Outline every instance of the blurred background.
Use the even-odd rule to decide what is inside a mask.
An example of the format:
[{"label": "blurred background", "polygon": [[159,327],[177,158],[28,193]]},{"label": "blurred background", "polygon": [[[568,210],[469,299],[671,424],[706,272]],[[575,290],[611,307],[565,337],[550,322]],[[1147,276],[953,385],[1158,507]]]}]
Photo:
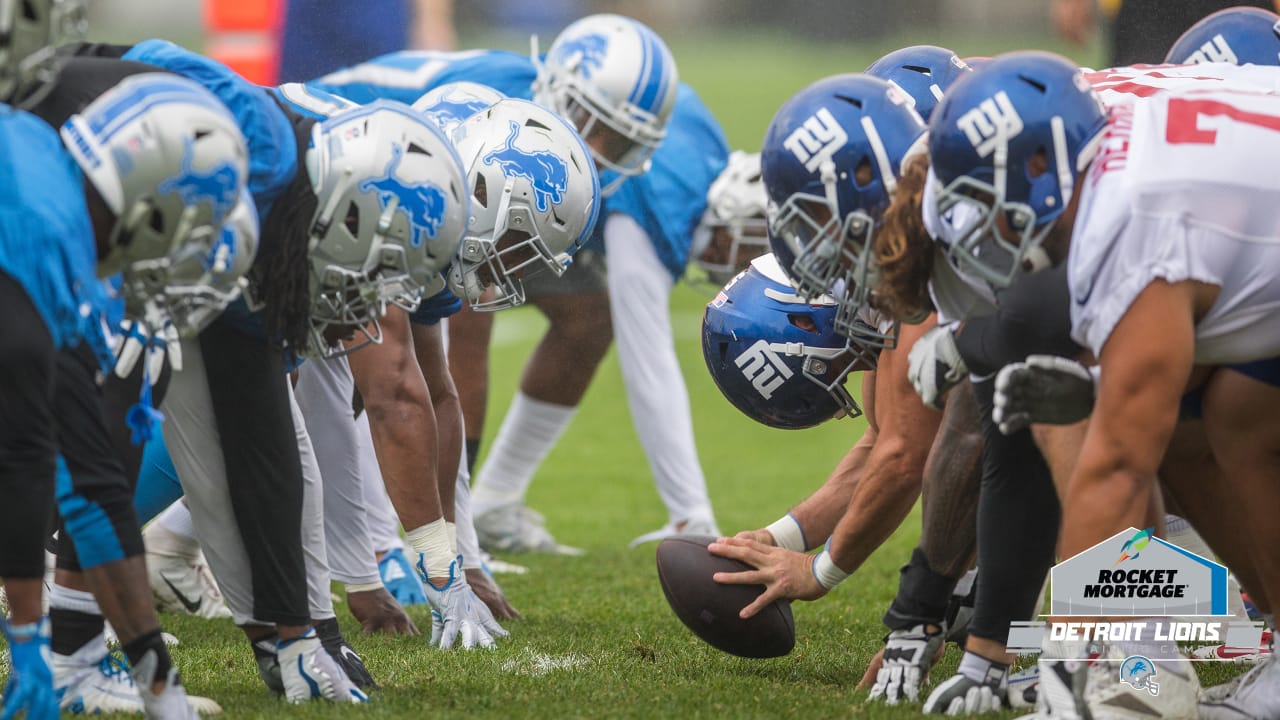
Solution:
[{"label": "blurred background", "polygon": [[[773,108],[809,82],[833,73],[860,71],[881,54],[906,45],[925,43],[947,46],[962,56],[991,55],[1007,50],[1031,47],[1055,50],[1089,66],[1099,67],[1106,55],[1099,32],[1080,44],[1064,41],[1051,20],[1052,0],[807,0],[792,2],[764,0],[465,0],[261,0],[92,0],[92,39],[129,44],[150,37],[162,37],[225,60],[259,83],[310,79],[347,64],[405,47],[444,49],[496,48],[528,53],[530,35],[538,34],[544,51],[558,31],[578,17],[595,12],[618,12],[645,21],[665,39],[676,57],[682,78],[695,87],[719,117],[733,146],[757,147]],[[342,28],[342,35],[329,42],[310,40],[311,56],[299,61],[291,49],[284,73],[280,73],[280,52],[298,45],[286,40],[286,29],[299,34],[298,25]],[[356,33],[372,33],[363,43]],[[344,53],[359,59],[343,62]],[[740,111],[748,103],[754,112]]]}]

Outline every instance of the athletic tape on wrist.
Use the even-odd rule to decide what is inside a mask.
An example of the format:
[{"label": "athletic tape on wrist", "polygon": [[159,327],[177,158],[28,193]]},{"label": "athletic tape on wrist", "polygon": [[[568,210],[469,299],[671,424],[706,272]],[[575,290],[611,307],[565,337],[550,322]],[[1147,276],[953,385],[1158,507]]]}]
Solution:
[{"label": "athletic tape on wrist", "polygon": [[826,547],[815,557],[812,567],[813,573],[818,583],[827,590],[833,589],[837,585],[847,579],[851,574],[840,569],[833,561],[830,551],[830,539]]},{"label": "athletic tape on wrist", "polygon": [[451,549],[445,520],[441,518],[406,533],[406,538],[414,551],[422,555],[422,562],[428,577],[441,579],[449,577],[451,565],[457,556]]},{"label": "athletic tape on wrist", "polygon": [[788,513],[764,528],[773,536],[776,547],[799,552],[806,552],[808,548],[803,530],[798,521],[792,514]]},{"label": "athletic tape on wrist", "polygon": [[448,536],[450,549],[452,554],[457,555],[458,553],[457,536],[457,528],[455,523],[453,522],[446,521],[446,528]]},{"label": "athletic tape on wrist", "polygon": [[353,584],[344,584],[345,591],[349,594],[354,593],[367,592],[384,588],[381,582],[371,582],[373,583]]}]

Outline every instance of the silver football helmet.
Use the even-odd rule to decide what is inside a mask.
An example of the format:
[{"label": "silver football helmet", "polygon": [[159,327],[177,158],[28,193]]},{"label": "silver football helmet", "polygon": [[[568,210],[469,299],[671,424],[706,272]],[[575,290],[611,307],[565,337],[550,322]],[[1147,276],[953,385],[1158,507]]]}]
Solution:
[{"label": "silver football helmet", "polygon": [[87,31],[86,0],[0,0],[0,100],[11,99],[18,89],[32,82],[43,83],[50,80],[54,68],[55,48],[64,43],[82,39]]},{"label": "silver football helmet", "polygon": [[195,82],[175,75],[158,73],[130,76],[67,120],[61,129],[63,142],[115,219],[104,256],[99,259],[98,273],[104,277],[123,271],[126,307],[154,299],[157,289],[167,285],[173,259],[187,255],[204,256],[214,247],[224,222],[238,202],[248,177],[247,145],[234,118],[216,97]]},{"label": "silver football helmet", "polygon": [[[571,256],[590,238],[601,207],[598,172],[582,139],[564,119],[534,102],[507,98],[466,120],[456,129],[452,138],[468,172],[467,183],[472,192],[470,221],[448,278],[455,292],[466,297],[474,310],[493,311],[522,304],[525,298],[521,277],[530,270],[563,274],[571,262]],[[490,285],[496,289],[493,299],[480,299]]]},{"label": "silver football helmet", "polygon": [[[576,21],[559,34],[543,60],[538,57],[535,37],[533,59],[538,72],[533,87],[535,100],[567,117],[585,139],[602,171],[610,170],[620,174],[619,180],[645,172],[650,156],[665,138],[665,128],[675,103],[678,81],[676,65],[666,45],[649,27],[628,17],[611,14],[595,14]],[[621,183],[610,183],[606,196]]]},{"label": "silver football helmet", "polygon": [[402,103],[382,100],[337,114],[315,125],[305,164],[319,203],[310,231],[312,318],[310,354],[331,357],[349,352],[325,339],[327,331],[338,325],[363,334],[367,342],[381,342],[378,320],[390,303],[412,312],[424,296],[443,290],[445,282],[440,272],[453,258],[465,228],[469,202],[464,169],[449,140],[420,114]]},{"label": "silver football helmet", "polygon": [[257,210],[251,194],[245,189],[241,194],[240,200],[224,224],[218,239],[208,252],[201,253],[196,245],[179,249],[178,257],[171,258],[168,282],[162,289],[164,302],[170,319],[181,336],[192,337],[211,322],[229,304],[238,298],[247,283],[245,277],[256,256],[259,240],[259,223]]},{"label": "silver football helmet", "polygon": [[490,87],[478,83],[461,81],[442,85],[433,89],[422,96],[412,104],[413,109],[422,112],[448,136],[464,121],[479,112],[506,98],[504,94]]},{"label": "silver football helmet", "polygon": [[707,191],[707,207],[696,231],[691,254],[696,265],[702,268],[716,285],[722,286],[747,267],[751,260],[769,252],[766,213],[768,198],[762,181],[760,153],[733,151],[725,167]]}]

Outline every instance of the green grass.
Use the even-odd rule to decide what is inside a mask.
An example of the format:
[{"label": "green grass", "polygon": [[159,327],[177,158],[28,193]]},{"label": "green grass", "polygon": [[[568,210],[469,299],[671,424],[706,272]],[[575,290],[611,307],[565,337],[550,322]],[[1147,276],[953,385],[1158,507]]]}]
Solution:
[{"label": "green grass", "polygon": [[[896,709],[867,703],[853,688],[886,632],[878,619],[896,590],[897,568],[907,559],[920,531],[916,513],[855,575],[820,602],[795,605],[798,645],[788,657],[765,661],[738,660],[703,645],[678,623],[663,599],[654,568],[654,545],[628,551],[626,541],[667,521],[630,422],[616,357],[609,353],[577,417],[536,478],[529,499],[561,541],[588,549],[585,558],[519,557],[531,573],[498,578],[524,619],[506,624],[513,636],[490,652],[441,652],[429,648],[426,639],[362,635],[344,607],[338,607],[346,633],[383,687],[363,717],[727,717],[918,717],[919,704]],[[788,432],[765,429],[737,413],[715,389],[702,362],[698,339],[700,311],[708,293],[681,285],[671,301],[677,347],[689,388],[700,455],[722,530],[729,531],[763,526],[819,485],[864,428],[863,421],[838,421],[810,431]],[[733,146],[755,149],[773,112],[789,96],[819,76],[861,69],[883,52],[910,42],[941,42],[942,38],[920,37],[860,46],[816,46],[773,36],[733,36],[680,41],[673,48],[684,78],[697,88],[720,119]],[[230,624],[166,615],[165,626],[183,641],[175,652],[190,691],[217,699],[231,718],[300,718],[349,716],[349,709],[318,705],[291,707],[269,697],[258,679],[247,643]],[[534,309],[517,309],[498,316],[487,439],[491,441],[516,385],[520,368],[545,324]],[[956,37],[951,45],[963,54],[990,54],[1022,45],[1049,46],[1042,38],[1002,38],[989,44]],[[534,654],[573,659],[574,666],[536,673]],[[932,677],[938,681],[953,673],[959,653],[952,647]],[[410,611],[421,628],[429,628],[428,613],[417,607]],[[1093,63],[1099,51],[1091,47],[1076,59]]]}]

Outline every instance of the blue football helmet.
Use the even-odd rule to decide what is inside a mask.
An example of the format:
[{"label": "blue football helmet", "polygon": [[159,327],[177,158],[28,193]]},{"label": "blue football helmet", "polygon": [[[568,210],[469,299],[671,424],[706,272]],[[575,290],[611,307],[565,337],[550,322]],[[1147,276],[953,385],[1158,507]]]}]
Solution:
[{"label": "blue football helmet", "polygon": [[851,371],[874,369],[878,350],[860,347],[833,329],[837,302],[828,295],[809,301],[798,296],[772,253],[754,259],[749,267],[732,280],[705,309],[702,332],[704,358],[715,383],[730,402],[750,418],[774,428],[795,429],[811,427],[836,417],[861,415],[861,410],[843,384]]},{"label": "blue football helmet", "polygon": [[460,81],[439,86],[426,93],[412,104],[413,109],[422,112],[448,136],[464,121],[479,112],[489,108],[506,97],[503,93],[479,83]]},{"label": "blue football helmet", "polygon": [[[1004,54],[953,86],[939,104],[931,120],[928,143],[932,166],[938,180],[937,209],[941,216],[963,203],[974,208],[973,220],[947,249],[957,268],[996,287],[1007,287],[1021,271],[1047,268],[1050,258],[1041,246],[1049,230],[1073,197],[1076,177],[1094,157],[1108,115],[1078,68],[1064,58],[1036,50]],[[1048,169],[1036,176],[1033,161],[1041,152]],[[1007,225],[1003,232],[997,223],[1002,214]]]},{"label": "blue football helmet", "polygon": [[871,235],[891,199],[903,156],[924,136],[925,126],[903,92],[883,80],[860,74],[844,74],[823,79],[802,90],[783,105],[768,128],[762,148],[762,174],[769,201],[769,233],[772,250],[802,297],[815,298],[829,291],[838,278],[846,281],[846,300],[857,305],[866,302],[875,283]]},{"label": "blue football helmet", "polygon": [[1234,7],[1212,13],[1192,26],[1172,45],[1164,61],[1171,64],[1191,64],[1211,62],[1222,62],[1234,64],[1280,65],[1280,15],[1258,7]]},{"label": "blue football helmet", "polygon": [[870,65],[865,72],[895,85],[913,100],[915,109],[927,123],[935,106],[950,85],[965,74],[971,72],[971,68],[952,51],[932,45],[918,45],[904,48],[891,52]]}]

